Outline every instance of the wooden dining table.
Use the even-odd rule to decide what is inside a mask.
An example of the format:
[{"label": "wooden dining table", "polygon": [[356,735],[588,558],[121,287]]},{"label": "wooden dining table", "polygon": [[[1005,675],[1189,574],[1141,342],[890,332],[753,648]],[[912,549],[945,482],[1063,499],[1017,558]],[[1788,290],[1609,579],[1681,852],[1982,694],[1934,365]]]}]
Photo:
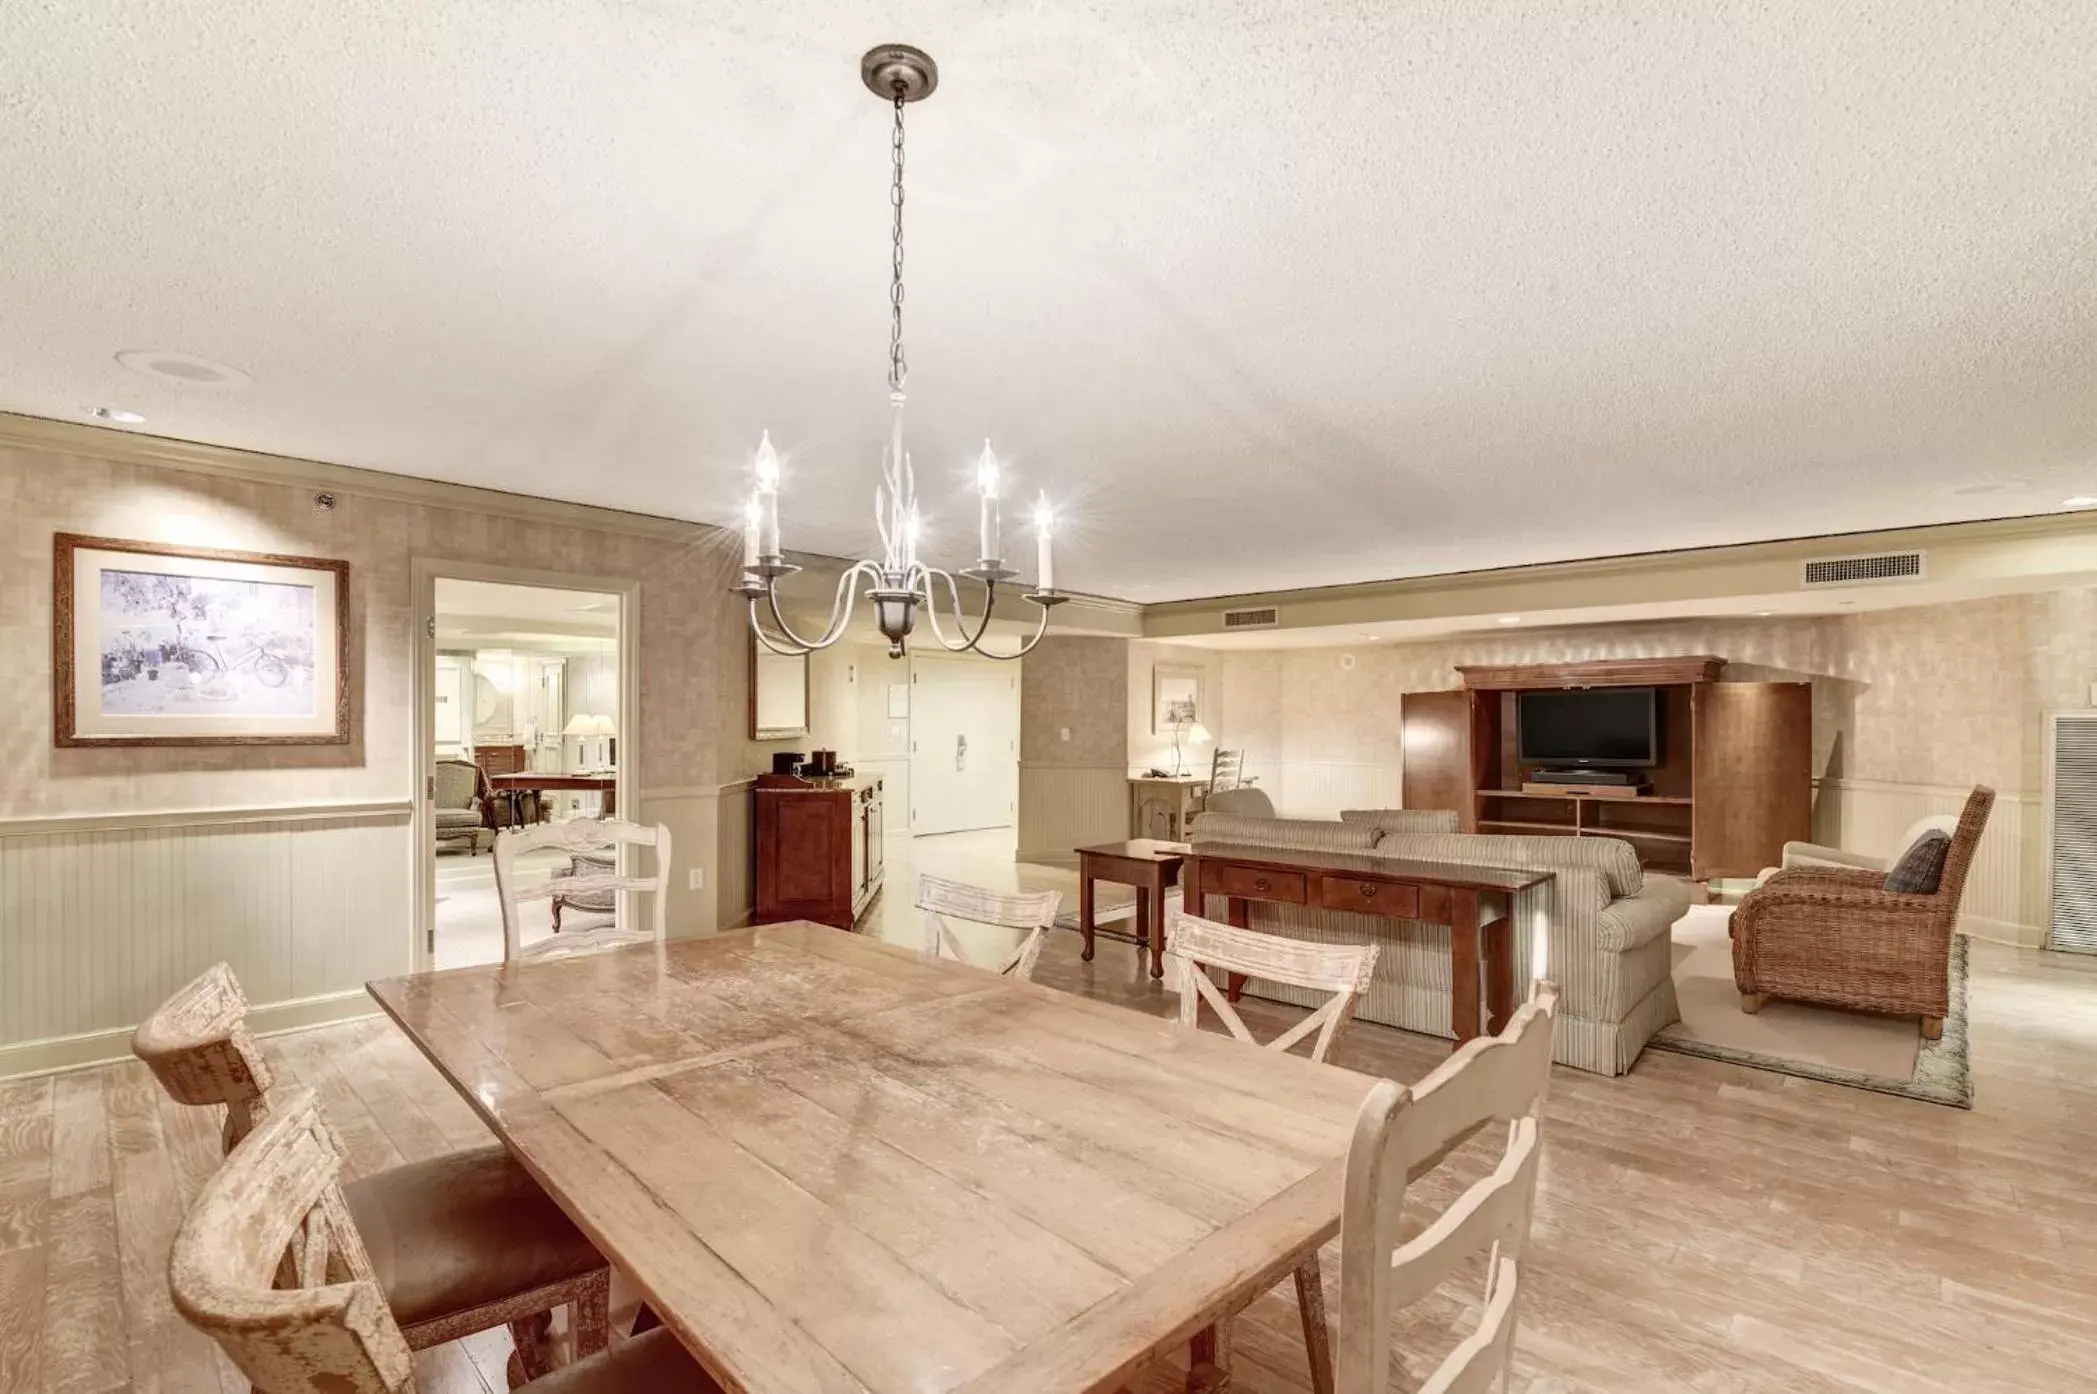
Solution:
[{"label": "wooden dining table", "polygon": [[1117,1389],[1149,1360],[1191,1343],[1198,1357],[1227,1367],[1228,1315],[1289,1274],[1302,1253],[1336,1234],[1351,1125],[1375,1079],[805,921],[551,961],[470,968],[372,982],[373,995],[701,1363],[728,1388],[778,1394],[1070,1394]]}]

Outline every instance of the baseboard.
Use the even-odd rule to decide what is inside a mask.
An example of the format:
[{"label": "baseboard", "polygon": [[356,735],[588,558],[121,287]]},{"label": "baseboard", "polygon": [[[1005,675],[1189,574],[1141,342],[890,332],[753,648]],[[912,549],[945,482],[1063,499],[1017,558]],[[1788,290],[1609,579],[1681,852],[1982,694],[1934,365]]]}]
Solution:
[{"label": "baseboard", "polygon": [[[0,1079],[56,1073],[94,1066],[130,1057],[130,1043],[134,1028],[126,1027],[0,1046]],[[251,1031],[258,1037],[279,1034],[375,1015],[379,1009],[366,990],[360,988],[337,993],[252,1007],[247,1018]]]},{"label": "baseboard", "polygon": [[1056,849],[1028,850],[1022,849],[1015,853],[1014,862],[1060,867],[1077,867],[1079,860],[1074,851],[1067,849]]},{"label": "baseboard", "polygon": [[1958,931],[1967,937],[2021,948],[2042,948],[2045,941],[2044,926],[2024,924],[1968,914],[1960,914],[1957,926]]}]

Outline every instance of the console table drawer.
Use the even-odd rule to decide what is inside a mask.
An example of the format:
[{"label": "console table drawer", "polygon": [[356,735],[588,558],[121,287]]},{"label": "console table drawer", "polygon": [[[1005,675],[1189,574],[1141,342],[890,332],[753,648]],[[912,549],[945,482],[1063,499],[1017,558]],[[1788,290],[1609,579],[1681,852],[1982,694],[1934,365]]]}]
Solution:
[{"label": "console table drawer", "polygon": [[1217,869],[1212,880],[1212,888],[1226,895],[1297,904],[1306,902],[1306,877],[1302,873],[1261,870],[1225,864]]},{"label": "console table drawer", "polygon": [[1396,885],[1376,880],[1328,875],[1321,878],[1319,902],[1324,908],[1355,911],[1407,918],[1415,917],[1419,907],[1419,888],[1409,885]]}]

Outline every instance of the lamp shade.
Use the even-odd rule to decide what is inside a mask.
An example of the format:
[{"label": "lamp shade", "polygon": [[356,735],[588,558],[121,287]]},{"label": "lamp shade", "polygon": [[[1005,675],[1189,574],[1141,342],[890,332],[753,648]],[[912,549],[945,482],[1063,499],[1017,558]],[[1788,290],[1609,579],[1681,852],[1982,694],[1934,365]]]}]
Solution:
[{"label": "lamp shade", "polygon": [[593,723],[595,718],[585,713],[578,713],[570,718],[563,729],[563,735],[568,736],[581,737],[595,734]]},{"label": "lamp shade", "polygon": [[586,718],[592,723],[588,734],[599,737],[611,737],[616,735],[616,724],[612,716],[599,714]]},{"label": "lamp shade", "polygon": [[1186,729],[1184,738],[1189,744],[1202,744],[1211,743],[1214,739],[1211,733],[1198,721],[1189,725]]}]

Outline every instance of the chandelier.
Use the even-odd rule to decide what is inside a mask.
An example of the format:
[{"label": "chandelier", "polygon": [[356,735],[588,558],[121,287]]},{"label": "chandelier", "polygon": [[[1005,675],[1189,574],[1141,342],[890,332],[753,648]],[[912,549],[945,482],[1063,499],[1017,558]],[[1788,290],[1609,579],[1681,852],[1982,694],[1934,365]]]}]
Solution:
[{"label": "chandelier", "polygon": [[[779,528],[780,460],[765,432],[754,460],[755,489],[746,516],[742,582],[733,589],[747,600],[752,633],[770,651],[795,657],[834,644],[844,635],[854,610],[856,585],[864,578],[880,632],[889,642],[891,657],[903,657],[921,604],[938,641],[947,651],[1004,660],[1024,656],[1043,638],[1052,608],[1071,598],[1053,589],[1053,513],[1044,492],[1034,506],[1038,586],[1022,596],[1040,610],[1034,633],[1013,652],[995,652],[982,646],[997,604],[999,585],[1018,576],[1001,557],[1000,465],[987,439],[975,465],[980,504],[980,561],[958,573],[983,587],[982,614],[971,630],[955,575],[919,559],[921,528],[912,465],[902,437],[907,367],[903,343],[904,109],[934,92],[939,75],[931,57],[914,47],[890,44],[871,49],[861,60],[864,85],[892,105],[892,248],[888,369],[890,419],[874,513],[883,549],[881,560],[858,560],[840,576],[829,622],[818,636],[804,637],[787,621],[779,600],[779,581],[801,569],[784,561]],[[939,615],[939,592],[943,589],[953,612],[954,634],[946,632]]]}]

